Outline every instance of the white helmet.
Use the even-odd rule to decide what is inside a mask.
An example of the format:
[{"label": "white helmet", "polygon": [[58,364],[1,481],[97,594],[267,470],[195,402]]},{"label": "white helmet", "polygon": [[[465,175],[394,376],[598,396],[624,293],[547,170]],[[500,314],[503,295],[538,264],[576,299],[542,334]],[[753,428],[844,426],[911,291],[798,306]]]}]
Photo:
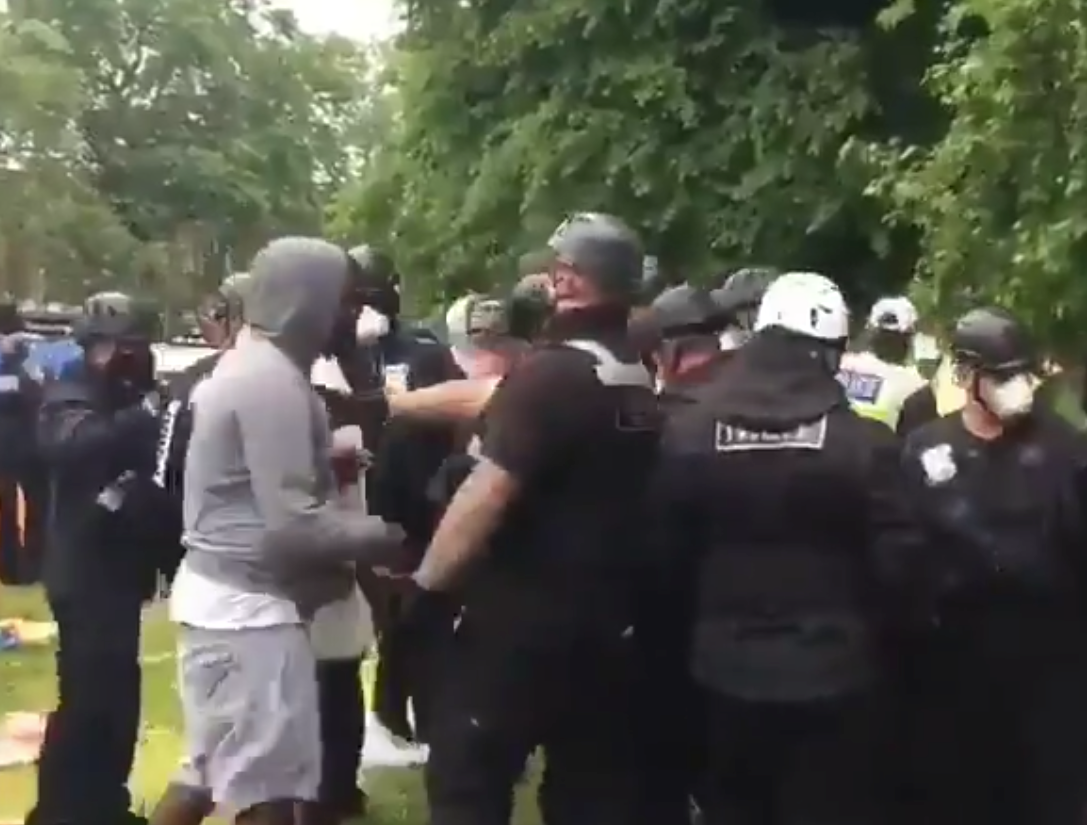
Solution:
[{"label": "white helmet", "polygon": [[883,297],[875,302],[870,312],[867,323],[868,329],[876,329],[907,334],[915,332],[919,318],[917,310],[913,303],[905,296]]},{"label": "white helmet", "polygon": [[849,311],[841,292],[834,282],[819,274],[808,272],[789,272],[778,277],[770,284],[760,304],[754,327],[756,332],[769,328],[780,328],[804,336],[826,341],[839,342],[849,337]]}]

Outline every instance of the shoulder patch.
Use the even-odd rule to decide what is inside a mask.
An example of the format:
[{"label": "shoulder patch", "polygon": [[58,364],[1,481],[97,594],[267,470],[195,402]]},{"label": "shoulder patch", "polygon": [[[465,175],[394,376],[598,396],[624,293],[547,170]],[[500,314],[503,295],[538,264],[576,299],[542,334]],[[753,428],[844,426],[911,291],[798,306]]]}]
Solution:
[{"label": "shoulder patch", "polygon": [[920,455],[920,460],[926,481],[931,486],[940,485],[950,481],[957,475],[958,469],[954,457],[951,445],[944,443],[926,449]]},{"label": "shoulder patch", "polygon": [[874,404],[880,396],[885,380],[883,376],[869,373],[845,369],[840,371],[837,376],[851,402],[857,403]]},{"label": "shoulder patch", "polygon": [[716,424],[715,448],[717,452],[730,452],[776,450],[822,450],[825,444],[827,428],[827,419],[825,417],[817,421],[782,432],[760,431],[720,422]]}]

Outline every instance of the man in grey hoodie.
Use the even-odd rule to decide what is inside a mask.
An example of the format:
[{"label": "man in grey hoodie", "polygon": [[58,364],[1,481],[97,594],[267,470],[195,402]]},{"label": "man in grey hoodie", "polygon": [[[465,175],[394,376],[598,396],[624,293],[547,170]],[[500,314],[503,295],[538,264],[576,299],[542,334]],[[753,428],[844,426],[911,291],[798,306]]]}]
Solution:
[{"label": "man in grey hoodie", "polygon": [[403,538],[400,530],[360,511],[338,508],[330,462],[330,434],[324,405],[309,384],[310,368],[334,331],[349,264],[343,250],[317,239],[285,238],[270,243],[255,258],[244,310],[248,328],[193,395],[193,426],[184,479],[184,541],[187,551],[174,584],[170,613],[179,626],[179,682],[187,735],[187,765],[179,785],[194,789],[240,823],[267,825],[323,821],[314,807],[320,782],[321,744],[314,657],[304,625],[318,608],[350,593],[355,584],[351,564],[395,564]]}]

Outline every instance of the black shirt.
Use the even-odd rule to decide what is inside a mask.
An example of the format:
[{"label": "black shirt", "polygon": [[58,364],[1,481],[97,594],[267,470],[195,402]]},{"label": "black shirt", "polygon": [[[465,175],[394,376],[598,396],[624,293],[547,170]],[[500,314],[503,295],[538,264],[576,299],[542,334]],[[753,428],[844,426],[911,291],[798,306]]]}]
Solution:
[{"label": "black shirt", "polygon": [[[553,319],[547,340],[520,362],[500,384],[486,411],[479,455],[517,479],[521,492],[506,513],[477,579],[468,583],[467,605],[502,607],[506,617],[548,616],[551,621],[570,622],[570,626],[625,620],[634,582],[630,574],[643,559],[645,500],[659,437],[660,419],[650,377],[641,364],[637,350],[626,340],[626,312],[609,308],[568,312]],[[599,348],[607,355],[602,359],[592,349]]]},{"label": "black shirt", "polygon": [[[453,423],[421,421],[407,417],[397,417],[388,421],[384,426],[376,446],[367,440],[366,445],[375,455],[373,467],[367,476],[367,496],[371,511],[402,526],[420,553],[430,539],[440,514],[439,509],[429,494],[429,486],[445,460],[454,452],[457,445],[457,428]],[[401,382],[407,390],[420,389],[463,376],[448,347],[436,342],[399,335],[382,339],[376,350],[384,382]],[[372,349],[368,357],[375,357]]]}]

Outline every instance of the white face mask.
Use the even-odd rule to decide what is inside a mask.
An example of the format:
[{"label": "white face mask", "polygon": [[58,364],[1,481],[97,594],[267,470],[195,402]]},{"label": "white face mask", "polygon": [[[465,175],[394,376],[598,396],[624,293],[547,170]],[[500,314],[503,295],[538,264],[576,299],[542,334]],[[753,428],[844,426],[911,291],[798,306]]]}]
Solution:
[{"label": "white face mask", "polygon": [[1035,386],[1031,376],[1022,373],[1000,382],[990,377],[981,378],[978,389],[979,395],[984,403],[994,415],[1002,420],[1012,419],[1026,415],[1031,411],[1033,405]]},{"label": "white face mask", "polygon": [[391,325],[388,317],[370,307],[364,307],[361,312],[356,325],[356,335],[358,342],[365,343],[374,341],[384,336],[390,331]]}]

